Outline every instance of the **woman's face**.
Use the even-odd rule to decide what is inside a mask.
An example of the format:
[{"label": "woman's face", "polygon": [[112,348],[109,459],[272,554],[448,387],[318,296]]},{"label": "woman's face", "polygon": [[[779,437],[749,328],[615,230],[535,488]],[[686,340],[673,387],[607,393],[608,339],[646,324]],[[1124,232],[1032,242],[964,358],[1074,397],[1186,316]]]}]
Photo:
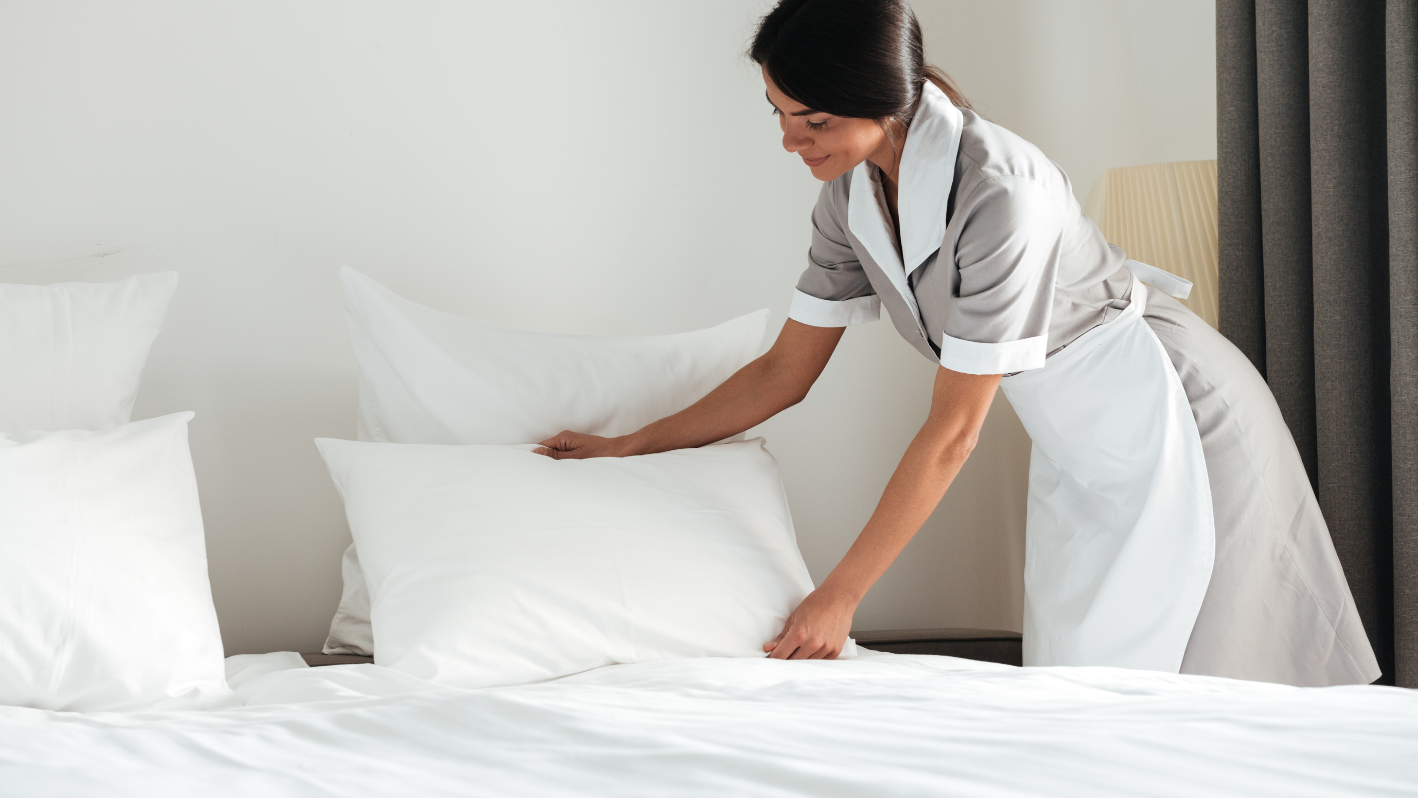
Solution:
[{"label": "woman's face", "polygon": [[764,69],[763,75],[767,98],[779,119],[785,149],[800,156],[815,178],[825,182],[835,179],[868,159],[888,172],[893,171],[894,153],[884,131],[875,120],[835,116],[809,108],[783,94]]}]

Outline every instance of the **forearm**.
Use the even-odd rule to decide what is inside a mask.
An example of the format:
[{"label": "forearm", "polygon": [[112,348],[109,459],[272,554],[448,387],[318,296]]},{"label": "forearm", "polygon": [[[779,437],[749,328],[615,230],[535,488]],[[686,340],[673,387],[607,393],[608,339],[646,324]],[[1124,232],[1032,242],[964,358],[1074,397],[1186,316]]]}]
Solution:
[{"label": "forearm", "polygon": [[566,430],[541,442],[535,452],[556,459],[576,459],[631,456],[699,446],[736,435],[801,401],[827,364],[845,328],[823,328],[803,324],[789,318],[769,352],[745,366],[703,398],[687,408],[628,435],[607,438]]},{"label": "forearm", "polygon": [[836,658],[851,629],[852,618],[861,599],[895,559],[931,513],[971,453],[999,383],[998,375],[972,375],[954,372],[942,367],[937,372],[929,417],[904,454],[872,516],[844,558],[816,590],[807,596],[790,616],[779,636],[763,646],[770,657],[782,659]]},{"label": "forearm", "polygon": [[626,437],[624,442],[629,450],[636,454],[645,454],[700,446],[738,434],[764,421],[800,401],[805,393],[799,382],[791,379],[773,357],[766,355],[750,363],[700,400],[686,409],[653,423]]},{"label": "forearm", "polygon": [[817,589],[807,596],[792,614],[778,637],[763,646],[770,657],[782,659],[836,658],[849,634],[856,608],[871,586],[885,571],[925,521],[969,455],[978,425],[969,428],[942,422],[933,415],[908,448],[886,488],[874,514],[845,557]]},{"label": "forearm", "polygon": [[619,441],[619,449],[626,454],[645,454],[699,446],[739,434],[802,400],[825,367],[845,328],[818,328],[788,319],[769,352],[745,366],[699,401],[682,411],[653,423]]},{"label": "forearm", "polygon": [[998,376],[965,375],[942,368],[937,371],[930,416],[908,448],[886,488],[876,510],[844,558],[820,587],[854,604],[860,601],[929,517],[971,453],[1000,381]]},{"label": "forearm", "polygon": [[964,430],[945,437],[930,434],[924,427],[909,446],[887,486],[872,516],[845,556],[818,589],[837,593],[854,605],[860,602],[870,588],[888,568],[929,517],[968,458],[973,445],[973,434]]}]

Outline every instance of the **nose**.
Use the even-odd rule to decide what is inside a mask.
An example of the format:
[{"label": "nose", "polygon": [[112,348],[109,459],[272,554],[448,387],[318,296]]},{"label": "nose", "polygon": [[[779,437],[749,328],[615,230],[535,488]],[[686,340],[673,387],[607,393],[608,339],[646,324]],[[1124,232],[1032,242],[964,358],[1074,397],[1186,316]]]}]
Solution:
[{"label": "nose", "polygon": [[812,142],[811,138],[805,135],[800,131],[791,130],[785,123],[783,126],[783,137],[782,144],[785,150],[790,153],[795,153],[805,149],[811,146]]}]

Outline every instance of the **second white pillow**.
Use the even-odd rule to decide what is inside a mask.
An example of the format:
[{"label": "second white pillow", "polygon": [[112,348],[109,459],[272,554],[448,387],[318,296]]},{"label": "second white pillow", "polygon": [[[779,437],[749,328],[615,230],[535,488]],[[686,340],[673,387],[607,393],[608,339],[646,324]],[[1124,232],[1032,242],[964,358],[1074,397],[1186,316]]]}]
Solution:
[{"label": "second white pillow", "polygon": [[[557,334],[499,328],[413,303],[347,266],[341,272],[347,322],[360,373],[358,438],[366,441],[436,444],[518,444],[538,442],[565,429],[605,436],[625,434],[691,405],[761,353],[765,339],[769,311],[761,310],[707,329],[672,335],[610,337]],[[342,556],[343,593],[323,649],[326,654],[373,654],[368,592],[356,546],[350,545]]]},{"label": "second white pillow", "polygon": [[609,664],[691,657],[763,657],[762,645],[773,638],[813,585],[799,552],[777,466],[760,439],[638,457],[559,461],[531,453],[531,447],[395,445],[320,439],[317,443],[342,496],[370,588],[376,663],[448,685],[469,688],[537,682]]}]

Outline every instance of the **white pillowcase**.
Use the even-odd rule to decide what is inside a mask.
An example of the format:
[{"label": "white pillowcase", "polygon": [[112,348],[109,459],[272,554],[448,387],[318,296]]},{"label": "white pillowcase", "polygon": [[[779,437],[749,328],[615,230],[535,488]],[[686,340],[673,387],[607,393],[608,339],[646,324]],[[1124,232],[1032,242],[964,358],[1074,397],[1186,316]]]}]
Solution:
[{"label": "white pillowcase", "polygon": [[[626,434],[693,404],[762,352],[767,330],[768,310],[762,310],[705,330],[672,335],[637,337],[604,337],[543,333],[494,327],[412,303],[347,266],[341,272],[349,332],[361,374],[358,437],[369,441],[436,444],[519,444],[539,442],[565,429],[605,436]],[[369,598],[355,545],[349,546],[342,560],[344,590],[324,652],[371,655],[374,643],[369,625]]]},{"label": "white pillowcase", "polygon": [[663,336],[613,337],[554,334],[495,327],[410,302],[347,266],[341,272],[349,333],[361,373],[358,439],[384,442],[442,444],[519,444],[539,442],[565,429],[605,436],[623,435],[693,404],[762,352],[769,312],[762,310],[705,330]]},{"label": "white pillowcase", "polygon": [[128,422],[150,346],[160,330],[179,277],[174,271],[103,284],[68,283],[43,286],[0,284],[0,431],[63,430],[72,429],[103,430]]},{"label": "white pillowcase", "polygon": [[758,657],[813,586],[797,547],[777,464],[759,439],[636,457],[557,461],[531,452],[532,446],[440,446],[385,444],[320,439],[316,442],[341,493],[371,591],[377,663],[446,685],[469,688],[530,683],[611,664],[691,657]]},{"label": "white pillowcase", "polygon": [[224,681],[223,649],[209,586],[201,511],[187,440],[187,423],[194,414],[183,412],[102,431],[0,433],[0,703],[68,711],[206,708],[237,703]]}]

